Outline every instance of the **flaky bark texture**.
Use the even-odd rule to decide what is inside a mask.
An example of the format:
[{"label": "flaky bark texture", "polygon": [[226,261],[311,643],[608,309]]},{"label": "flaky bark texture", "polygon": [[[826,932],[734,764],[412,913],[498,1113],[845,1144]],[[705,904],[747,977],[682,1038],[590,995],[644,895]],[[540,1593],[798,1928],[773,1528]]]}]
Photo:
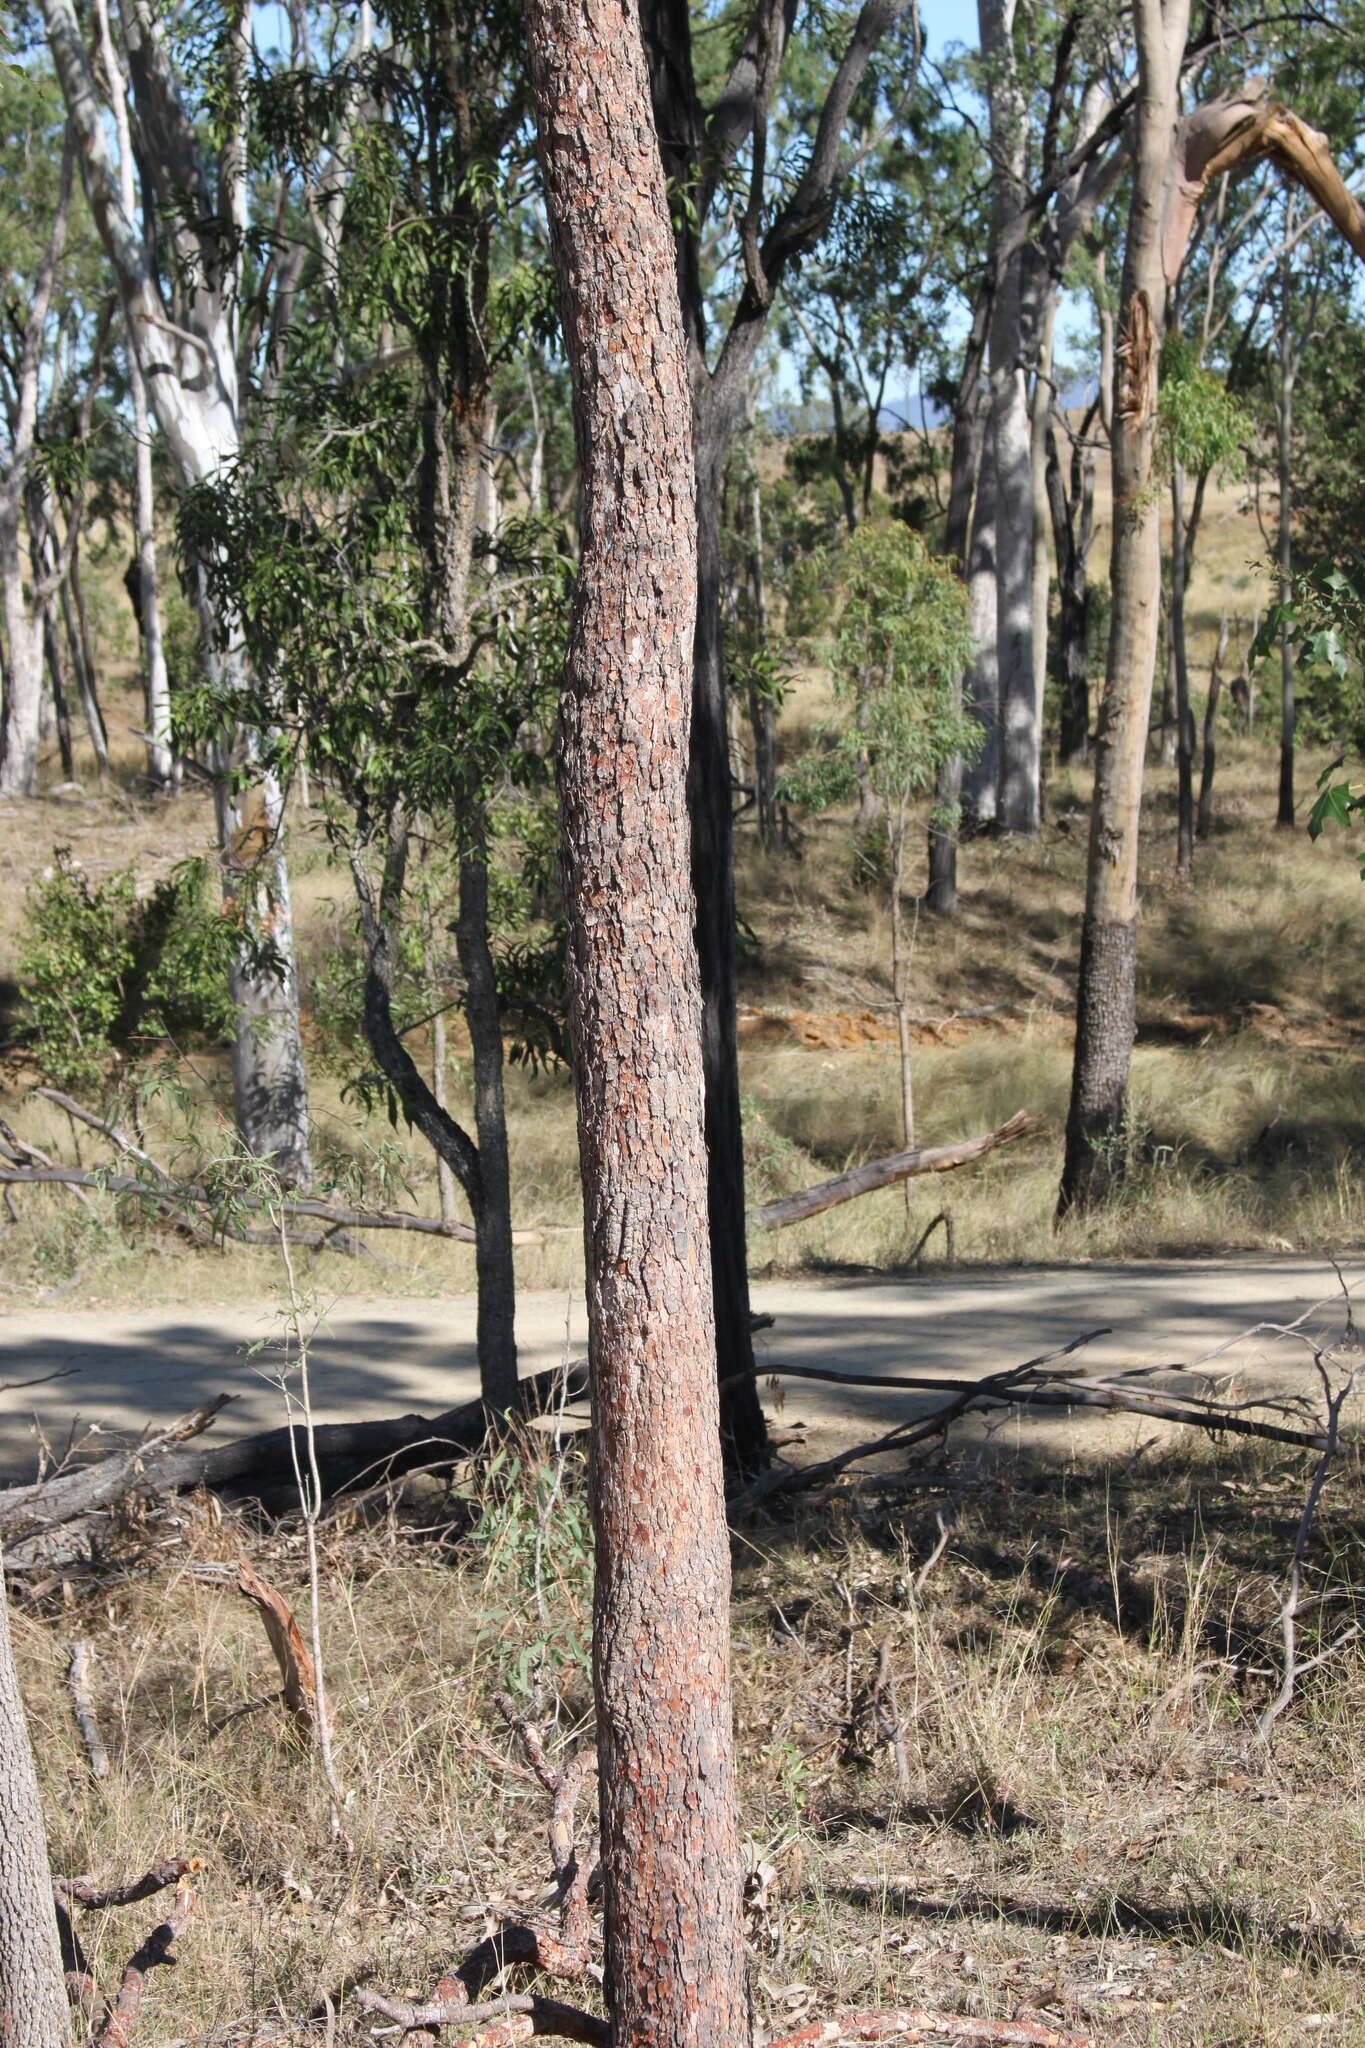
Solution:
[{"label": "flaky bark texture", "polygon": [[13,1662],[3,1575],[0,1567],[0,1815],[0,2041],[4,2048],[66,2048],[69,2040],[63,1972],[40,1799],[23,1706]]},{"label": "flaky bark texture", "polygon": [[587,1258],[597,1576],[594,1641],[606,1910],[606,1982],[617,2043],[736,2048],[748,2041],[729,1680],[729,1567],[720,1458],[703,1121],[699,980],[693,942],[685,786],[692,643],[697,591],[690,401],[671,232],[635,11],[620,0],[528,0],[527,21],[549,215],[571,369],[582,483],[580,573],[561,712],[560,762],[564,867]]}]

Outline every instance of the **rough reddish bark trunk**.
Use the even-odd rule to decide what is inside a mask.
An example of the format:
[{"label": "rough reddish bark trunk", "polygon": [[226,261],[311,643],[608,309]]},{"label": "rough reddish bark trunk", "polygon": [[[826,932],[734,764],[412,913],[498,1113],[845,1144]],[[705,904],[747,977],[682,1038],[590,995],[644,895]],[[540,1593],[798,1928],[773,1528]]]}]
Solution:
[{"label": "rough reddish bark trunk", "polygon": [[700,1050],[700,991],[693,937],[686,789],[691,658],[697,587],[691,409],[669,218],[635,11],[626,0],[527,0],[529,42],[550,222],[571,371],[582,480],[580,574],[561,711],[562,828],[587,1256],[597,1581],[594,1640],[606,1909],[606,1978],[616,2041],[679,2048],[740,2048],[748,2042],[729,1681],[729,1565],[718,1426]]}]

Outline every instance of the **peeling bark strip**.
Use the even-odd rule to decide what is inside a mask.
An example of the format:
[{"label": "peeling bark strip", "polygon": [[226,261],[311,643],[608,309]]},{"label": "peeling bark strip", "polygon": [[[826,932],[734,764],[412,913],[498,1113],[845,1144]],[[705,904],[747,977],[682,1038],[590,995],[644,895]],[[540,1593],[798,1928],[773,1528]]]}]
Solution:
[{"label": "peeling bark strip", "polygon": [[616,2042],[671,2048],[739,2048],[748,2042],[729,1671],[729,1562],[721,1468],[703,1120],[699,977],[694,946],[685,783],[697,564],[690,404],[671,230],[636,13],[626,0],[527,0],[529,44],[550,224],[570,366],[581,475],[581,564],[561,707],[560,786],[589,1306],[593,1496],[597,1557],[594,1642],[606,1917],[606,1980]]}]

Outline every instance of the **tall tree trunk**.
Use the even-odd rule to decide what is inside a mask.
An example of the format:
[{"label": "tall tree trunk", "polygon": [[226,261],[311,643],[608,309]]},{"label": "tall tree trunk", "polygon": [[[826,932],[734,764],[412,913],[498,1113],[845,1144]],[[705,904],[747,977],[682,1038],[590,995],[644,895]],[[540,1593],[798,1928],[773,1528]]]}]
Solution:
[{"label": "tall tree trunk", "polygon": [[729,1567],[713,1350],[698,972],[692,948],[686,792],[690,642],[698,614],[689,391],[669,217],[635,13],[619,0],[528,0],[529,41],[552,237],[571,372],[582,484],[580,571],[561,712],[560,787],[589,1303],[593,1504],[597,1559],[594,1641],[606,1931],[606,1984],[615,2041],[670,2048],[748,2048],[729,1674]]},{"label": "tall tree trunk", "polygon": [[[1276,432],[1279,500],[1277,542],[1279,602],[1288,607],[1293,598],[1293,491],[1292,458],[1293,405],[1296,365],[1292,326],[1290,293],[1292,286],[1290,258],[1286,254],[1282,268]],[[1292,628],[1286,623],[1280,634],[1281,674],[1281,703],[1277,827],[1291,830],[1295,824],[1296,673]]]},{"label": "tall tree trunk", "polygon": [[70,2027],[39,1789],[13,1657],[3,1571],[0,1565],[0,1809],[4,1817],[0,1830],[0,2041],[8,2048],[69,2048]]},{"label": "tall tree trunk", "polygon": [[135,443],[135,514],[137,575],[140,593],[139,622],[142,638],[148,777],[155,789],[168,790],[178,782],[179,772],[172,745],[171,696],[159,595],[151,439],[145,387],[135,355],[130,352],[129,369]]},{"label": "tall tree trunk", "polygon": [[[1033,484],[1027,366],[1040,266],[1035,253],[1021,248],[997,272],[990,333],[990,417],[987,431],[993,449],[997,516],[995,533],[997,686],[999,699],[997,829],[1031,837],[1039,828],[1039,734],[1036,716],[1033,644]],[[1017,73],[1013,41],[1015,0],[977,0],[981,49],[988,68],[987,95],[994,166],[993,227],[996,242],[1017,213],[1023,193],[1028,113]]]},{"label": "tall tree trunk", "polygon": [[1195,742],[1194,720],[1190,700],[1185,605],[1188,566],[1187,533],[1184,503],[1184,472],[1178,460],[1173,463],[1171,492],[1172,514],[1170,632],[1175,675],[1175,714],[1177,733],[1177,874],[1188,877],[1192,871],[1194,846],[1194,815],[1193,770]]},{"label": "tall tree trunk", "polygon": [[1094,415],[1086,418],[1072,451],[1070,493],[1063,486],[1056,434],[1050,424],[1047,436],[1047,484],[1057,562],[1059,609],[1056,649],[1056,671],[1059,700],[1059,757],[1065,764],[1086,759],[1089,749],[1089,613],[1088,560],[1094,525],[1095,457],[1085,445]]},{"label": "tall tree trunk", "polygon": [[702,995],[702,1038],[709,1221],[717,1372],[722,1387],[721,1421],[731,1462],[741,1471],[758,1470],[767,1460],[767,1429],[752,1368],[743,1141],[736,1026],[738,994],[732,817],[733,791],[727,735],[726,683],[721,625],[722,560],[720,506],[728,434],[702,400],[702,417],[694,423],[696,491],[698,612],[695,633],[689,781],[697,949]]},{"label": "tall tree trunk", "polygon": [[1156,653],[1161,575],[1160,502],[1152,487],[1159,349],[1166,319],[1167,283],[1163,261],[1164,197],[1178,107],[1179,79],[1188,26],[1188,0],[1135,0],[1140,75],[1135,160],[1120,308],[1112,430],[1113,495],[1125,514],[1114,521],[1111,560],[1113,603],[1109,651],[1098,741],[1078,994],[1075,1054],[1059,1207],[1062,1211],[1100,1201],[1125,1167],[1127,1086],[1136,1019],[1137,863],[1141,791]]},{"label": "tall tree trunk", "polygon": [[492,1407],[509,1408],[518,1398],[517,1352],[515,1338],[515,1279],[507,1134],[503,1079],[504,1060],[500,1012],[488,932],[488,877],[482,832],[460,862],[457,951],[465,982],[465,1013],[471,1040],[475,1123],[482,1197],[476,1218],[477,1340],[482,1398]]},{"label": "tall tree trunk", "polygon": [[[128,347],[139,354],[148,395],[179,477],[187,485],[218,477],[241,449],[241,423],[237,355],[241,293],[240,263],[246,243],[245,32],[238,16],[231,41],[237,117],[214,178],[200,157],[174,72],[150,9],[130,6],[124,17],[134,94],[149,143],[144,161],[150,180],[174,166],[183,183],[217,187],[217,209],[201,222],[178,216],[173,225],[181,276],[191,279],[171,321],[139,226],[123,205],[125,185],[111,155],[108,119],[73,0],[40,0],[48,43],[79,159],[85,194],[122,302]],[[311,1170],[306,1084],[284,846],[282,794],[272,773],[251,773],[260,756],[260,736],[242,730],[216,752],[215,803],[225,895],[230,911],[259,919],[229,975],[230,996],[239,1017],[234,1052],[234,1101],[240,1137],[253,1156],[272,1160],[286,1181],[307,1181]],[[226,703],[244,698],[248,676],[241,646],[215,617],[201,583],[199,601],[207,659]],[[110,82],[116,97],[122,88],[121,74]]]},{"label": "tall tree trunk", "polygon": [[1221,691],[1222,669],[1228,638],[1228,615],[1225,609],[1222,615],[1215,653],[1210,673],[1203,725],[1203,742],[1200,785],[1197,811],[1196,836],[1199,841],[1207,841],[1212,835],[1214,818],[1213,793],[1216,764],[1217,715]]},{"label": "tall tree trunk", "polygon": [[[944,547],[965,579],[973,503],[980,471],[985,422],[980,385],[989,328],[990,294],[984,287],[978,292],[960,380],[953,429],[948,502],[945,518]],[[941,915],[953,914],[957,904],[957,852],[962,810],[963,762],[959,754],[945,759],[938,773],[929,831],[926,907]],[[955,709],[960,708],[962,685],[960,678],[954,687]]]},{"label": "tall tree trunk", "polygon": [[988,435],[982,453],[967,570],[971,629],[977,652],[966,681],[966,702],[983,731],[982,745],[973,759],[964,766],[962,777],[962,809],[964,826],[978,832],[990,829],[997,817],[999,738],[999,708],[997,643],[996,558],[997,498],[993,446]]},{"label": "tall tree trunk", "polygon": [[[70,560],[59,591],[66,633],[72,656],[72,667],[77,679],[88,736],[95,756],[98,778],[102,786],[108,782],[110,772],[107,727],[99,700],[97,671],[81,566],[81,541],[79,529],[70,538]],[[49,509],[49,527],[56,547],[56,534]]]},{"label": "tall tree trunk", "polygon": [[26,594],[20,531],[20,495],[6,490],[0,497],[0,600],[3,604],[7,649],[6,684],[0,730],[0,796],[31,796],[36,794],[40,748],[43,693],[43,620],[30,608]]},{"label": "tall tree trunk", "polygon": [[1052,379],[1057,293],[1045,284],[1037,349],[1038,361],[1030,402],[1030,467],[1032,483],[1031,590],[1034,720],[1039,752],[1038,797],[1040,812],[1042,803],[1042,741],[1045,729],[1045,697],[1048,666],[1051,565],[1048,541],[1049,513],[1047,474],[1049,415],[1053,392]]}]

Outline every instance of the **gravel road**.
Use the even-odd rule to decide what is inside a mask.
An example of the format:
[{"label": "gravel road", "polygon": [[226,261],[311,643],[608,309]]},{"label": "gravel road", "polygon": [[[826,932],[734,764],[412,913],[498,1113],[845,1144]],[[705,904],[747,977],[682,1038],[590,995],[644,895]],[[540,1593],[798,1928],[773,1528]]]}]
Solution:
[{"label": "gravel road", "polygon": [[[756,1284],[753,1306],[777,1319],[759,1341],[766,1359],[878,1374],[929,1372],[969,1377],[1005,1367],[1102,1326],[1110,1331],[1084,1352],[1092,1368],[1187,1362],[1262,1322],[1288,1323],[1337,1289],[1336,1277],[1322,1261],[1288,1257],[965,1271],[907,1279],[829,1278]],[[271,1382],[285,1356],[278,1308],[196,1305],[183,1311],[43,1308],[0,1315],[0,1473],[31,1475],[40,1427],[58,1450],[92,1427],[121,1433],[165,1423],[222,1391],[234,1395],[214,1434],[245,1433],[283,1420],[282,1394]],[[320,1421],[437,1412],[476,1393],[473,1298],[411,1299],[339,1297],[329,1305],[313,1349],[315,1406]],[[785,1427],[804,1420],[823,1444],[887,1427],[925,1408],[925,1397],[892,1389],[840,1389],[788,1381],[782,1394],[764,1393]],[[529,1293],[518,1306],[524,1370],[537,1370],[586,1351],[583,1298]],[[1217,1363],[1238,1373],[1243,1392],[1313,1389],[1308,1351],[1262,1330]],[[1076,1420],[1030,1417],[1017,1428],[1060,1449],[1144,1441],[1156,1432],[1151,1422],[1088,1416]],[[1342,1329],[1340,1300],[1317,1317],[1321,1328]],[[1365,1264],[1357,1260],[1345,1273],[1354,1289],[1365,1280]],[[24,1389],[14,1382],[63,1375]]]}]

